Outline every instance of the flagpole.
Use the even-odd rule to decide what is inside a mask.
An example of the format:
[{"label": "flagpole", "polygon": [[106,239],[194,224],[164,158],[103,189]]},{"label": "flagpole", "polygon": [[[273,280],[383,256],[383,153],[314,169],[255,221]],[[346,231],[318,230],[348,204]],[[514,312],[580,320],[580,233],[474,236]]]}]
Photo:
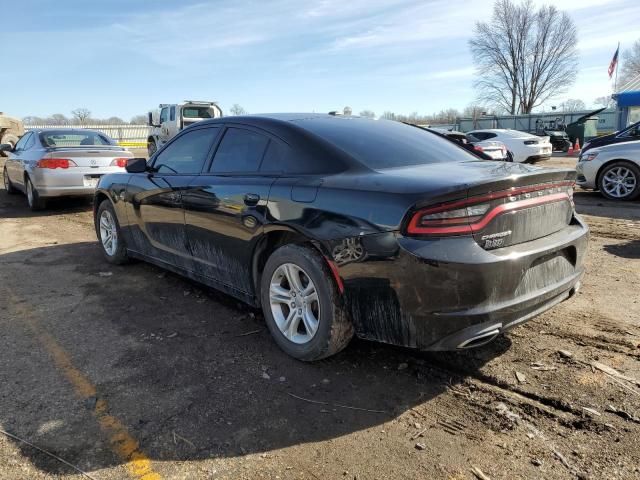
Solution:
[{"label": "flagpole", "polygon": [[620,42],[618,42],[617,53],[618,58],[617,59],[615,67],[615,71],[614,90],[614,94],[617,93],[617,87],[618,71],[619,61],[620,51],[619,53]]}]

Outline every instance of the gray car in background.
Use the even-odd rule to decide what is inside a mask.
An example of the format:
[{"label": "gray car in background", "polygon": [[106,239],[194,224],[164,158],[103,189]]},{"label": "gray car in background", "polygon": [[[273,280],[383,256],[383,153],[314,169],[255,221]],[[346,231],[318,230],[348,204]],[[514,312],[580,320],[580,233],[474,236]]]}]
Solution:
[{"label": "gray car in background", "polygon": [[616,200],[634,200],[640,196],[640,140],[592,148],[582,153],[576,166],[577,174],[576,184],[584,188],[599,190],[603,196]]},{"label": "gray car in background", "polygon": [[3,172],[4,186],[8,193],[26,193],[29,206],[33,211],[45,208],[47,199],[54,197],[73,196],[92,196],[99,179],[103,174],[123,172],[128,159],[133,157],[132,153],[122,147],[102,132],[85,129],[65,129],[46,129],[29,131],[13,146],[9,144],[0,144],[0,150],[8,154]]}]

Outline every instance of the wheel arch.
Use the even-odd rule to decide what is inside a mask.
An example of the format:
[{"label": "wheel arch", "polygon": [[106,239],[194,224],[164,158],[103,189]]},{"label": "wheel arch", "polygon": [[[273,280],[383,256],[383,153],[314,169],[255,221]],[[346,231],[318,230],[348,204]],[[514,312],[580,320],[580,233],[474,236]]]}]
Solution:
[{"label": "wheel arch", "polygon": [[315,250],[326,259],[328,265],[334,276],[333,280],[340,286],[341,282],[337,273],[331,264],[331,258],[328,252],[321,242],[297,230],[287,226],[278,226],[269,229],[261,236],[256,245],[253,252],[251,270],[252,278],[257,306],[261,304],[260,295],[262,273],[268,259],[274,251],[283,246],[291,244],[304,245]]}]

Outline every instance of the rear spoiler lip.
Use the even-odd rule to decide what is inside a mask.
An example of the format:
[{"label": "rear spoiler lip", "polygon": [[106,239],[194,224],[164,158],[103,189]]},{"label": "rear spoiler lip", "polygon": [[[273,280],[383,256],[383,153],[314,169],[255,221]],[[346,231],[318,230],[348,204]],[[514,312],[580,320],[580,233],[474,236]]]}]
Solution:
[{"label": "rear spoiler lip", "polygon": [[57,152],[67,150],[71,151],[88,150],[101,151],[99,150],[108,151],[126,151],[126,148],[118,145],[84,145],[82,146],[57,146],[53,147],[51,146],[45,147],[46,151],[55,151]]}]

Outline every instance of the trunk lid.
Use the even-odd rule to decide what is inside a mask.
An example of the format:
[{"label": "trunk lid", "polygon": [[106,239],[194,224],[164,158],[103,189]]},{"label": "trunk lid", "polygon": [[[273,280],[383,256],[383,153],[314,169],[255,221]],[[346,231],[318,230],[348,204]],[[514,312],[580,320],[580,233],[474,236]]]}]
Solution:
[{"label": "trunk lid", "polygon": [[47,153],[43,158],[64,158],[72,160],[78,167],[85,167],[94,168],[111,166],[113,161],[118,158],[133,158],[133,154],[124,148],[117,146],[91,146],[89,147],[65,147],[49,148]]},{"label": "trunk lid", "polygon": [[482,220],[472,225],[473,237],[484,249],[499,248],[534,240],[551,234],[561,230],[569,225],[574,214],[573,195],[573,186],[576,174],[574,170],[554,169],[541,169],[469,186],[468,200],[490,205]]},{"label": "trunk lid", "polygon": [[[421,177],[423,188],[423,200],[417,202],[410,213],[409,234],[438,236],[455,235],[472,235],[479,245],[486,249],[494,249],[534,240],[554,233],[568,226],[574,214],[573,190],[576,174],[572,169],[547,169],[524,164],[503,162],[482,161],[432,166],[412,171],[410,175],[404,175],[404,185],[410,187]],[[465,209],[473,206],[472,213],[464,214]],[[427,190],[426,179],[431,187],[441,187]],[[428,190],[429,198],[424,197]]]}]

